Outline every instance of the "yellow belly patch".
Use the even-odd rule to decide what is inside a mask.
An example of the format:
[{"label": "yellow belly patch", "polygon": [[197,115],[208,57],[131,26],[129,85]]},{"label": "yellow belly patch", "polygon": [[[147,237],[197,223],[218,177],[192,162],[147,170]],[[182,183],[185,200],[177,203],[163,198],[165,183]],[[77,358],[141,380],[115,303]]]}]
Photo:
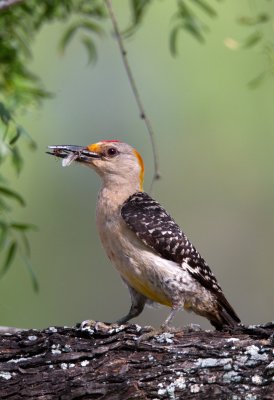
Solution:
[{"label": "yellow belly patch", "polygon": [[145,296],[149,299],[153,301],[167,306],[172,307],[172,304],[170,300],[162,293],[157,292],[146,283],[147,282],[141,281],[136,277],[132,276],[126,276],[125,279],[129,284],[132,287],[138,292]]}]

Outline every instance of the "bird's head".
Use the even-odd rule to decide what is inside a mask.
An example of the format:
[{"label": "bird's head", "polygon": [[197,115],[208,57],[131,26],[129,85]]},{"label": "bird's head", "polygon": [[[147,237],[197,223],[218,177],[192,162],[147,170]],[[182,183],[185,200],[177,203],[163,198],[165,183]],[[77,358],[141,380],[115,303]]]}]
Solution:
[{"label": "bird's head", "polygon": [[125,143],[115,140],[105,140],[85,147],[69,145],[48,146],[50,151],[47,153],[63,159],[62,165],[65,166],[69,165],[74,161],[90,167],[98,173],[102,179],[104,184],[108,186],[114,185],[117,186],[126,184],[131,186],[138,190],[142,190],[144,171],[144,164],[141,156],[133,147]]}]

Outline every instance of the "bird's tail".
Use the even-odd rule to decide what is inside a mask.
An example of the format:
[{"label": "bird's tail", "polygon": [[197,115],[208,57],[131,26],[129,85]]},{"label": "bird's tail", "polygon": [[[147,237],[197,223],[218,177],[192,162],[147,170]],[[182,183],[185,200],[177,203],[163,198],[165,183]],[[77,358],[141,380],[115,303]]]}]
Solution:
[{"label": "bird's tail", "polygon": [[210,322],[216,329],[217,330],[221,330],[226,327],[230,327],[232,328],[238,325],[241,321],[240,319],[230,304],[229,304],[224,295],[220,295],[222,296],[218,296],[218,313],[217,318],[211,319],[210,318]]}]

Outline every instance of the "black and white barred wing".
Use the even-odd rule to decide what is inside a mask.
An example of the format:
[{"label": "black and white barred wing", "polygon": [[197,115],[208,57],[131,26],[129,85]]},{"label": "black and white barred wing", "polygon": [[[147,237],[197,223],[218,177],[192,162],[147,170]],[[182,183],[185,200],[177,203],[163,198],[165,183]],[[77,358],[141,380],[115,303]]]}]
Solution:
[{"label": "black and white barred wing", "polygon": [[214,284],[213,290],[221,290],[215,278],[210,269],[180,228],[172,218],[159,203],[154,200],[146,193],[142,192],[138,192],[130,197],[124,204],[121,211],[121,215],[129,227],[142,241],[156,252],[163,258],[174,261],[180,265],[184,264],[184,267],[188,269],[191,274],[204,286],[208,287],[208,281]]},{"label": "black and white barred wing", "polygon": [[128,198],[121,208],[121,214],[124,220],[131,230],[134,231],[138,238],[162,257],[175,262],[188,270],[191,275],[203,286],[215,294],[221,305],[237,320],[238,318],[234,311],[227,301],[215,277],[206,263],[173,219],[157,201],[153,200],[146,192],[138,192]]}]

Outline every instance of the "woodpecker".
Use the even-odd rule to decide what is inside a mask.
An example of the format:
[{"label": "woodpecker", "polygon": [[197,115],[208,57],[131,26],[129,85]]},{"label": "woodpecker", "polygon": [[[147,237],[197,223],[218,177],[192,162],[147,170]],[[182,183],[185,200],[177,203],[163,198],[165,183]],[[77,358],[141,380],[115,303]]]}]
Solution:
[{"label": "woodpecker", "polygon": [[66,145],[49,146],[49,154],[62,158],[64,167],[74,161],[92,168],[100,177],[102,181],[102,186],[98,195],[96,211],[96,222],[102,244],[109,259],[115,266],[129,290],[131,298],[131,306],[129,312],[116,323],[123,324],[136,317],[142,312],[146,303],[155,302],[170,307],[171,311],[162,326],[168,328],[176,312],[182,308],[207,318],[216,329],[220,330],[226,326],[233,327],[240,323],[239,318],[225,297],[222,290],[208,265],[173,219],[160,204],[143,191],[144,165],[141,155],[134,148],[127,144],[116,140],[104,140],[86,147]]}]

